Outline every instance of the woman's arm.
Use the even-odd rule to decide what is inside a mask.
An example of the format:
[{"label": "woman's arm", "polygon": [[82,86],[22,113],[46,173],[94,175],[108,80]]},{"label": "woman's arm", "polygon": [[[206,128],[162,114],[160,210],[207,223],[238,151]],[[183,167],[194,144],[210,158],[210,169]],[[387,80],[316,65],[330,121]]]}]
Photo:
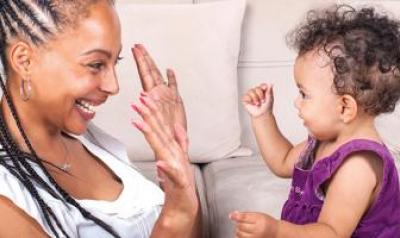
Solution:
[{"label": "woman's arm", "polygon": [[11,201],[7,198],[0,196],[0,237],[29,237],[42,238],[49,237],[39,224],[31,217],[24,212],[23,210],[18,207]]},{"label": "woman's arm", "polygon": [[165,193],[165,202],[160,216],[155,225],[151,236],[152,238],[185,237],[191,238],[200,237],[201,233],[201,215],[199,201],[196,191],[195,184],[194,173],[188,158],[188,140],[186,130],[186,117],[183,103],[178,91],[177,82],[174,74],[172,70],[168,70],[167,74],[168,80],[166,84],[161,74],[154,62],[146,50],[143,45],[136,45],[132,50],[137,66],[142,85],[145,92],[141,94],[140,99],[141,103],[132,105],[133,109],[142,117],[143,122],[135,121],[133,123],[144,135],[155,154],[158,177],[161,179],[160,183]]},{"label": "woman's arm", "polygon": [[199,230],[200,208],[195,186],[193,170],[189,162],[187,153],[188,141],[185,130],[178,124],[172,127],[166,118],[167,104],[155,101],[151,98],[146,96],[141,96],[141,104],[134,104],[132,108],[142,117],[143,121],[134,121],[133,123],[144,135],[155,154],[156,159],[157,173],[165,193],[165,201],[163,209],[159,218],[155,225],[151,238],[166,237],[193,237],[192,234]]}]

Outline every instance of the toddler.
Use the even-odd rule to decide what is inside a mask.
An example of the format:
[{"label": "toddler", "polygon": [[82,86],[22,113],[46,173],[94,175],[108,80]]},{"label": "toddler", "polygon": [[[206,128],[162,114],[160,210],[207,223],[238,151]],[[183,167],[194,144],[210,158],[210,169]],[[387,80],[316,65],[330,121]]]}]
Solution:
[{"label": "toddler", "polygon": [[236,223],[236,238],[265,237],[326,238],[336,237],[391,238],[400,237],[400,192],[399,179],[392,155],[383,143],[374,125],[375,118],[382,113],[392,112],[400,96],[400,22],[378,13],[374,8],[363,8],[358,10],[346,5],[336,5],[323,10],[309,12],[307,20],[289,35],[290,43],[298,52],[294,67],[294,79],[300,93],[295,102],[298,114],[309,134],[308,139],[297,145],[292,145],[279,131],[273,112],[273,87],[268,84],[262,84],[248,91],[243,98],[243,104],[251,117],[253,128],[262,157],[273,173],[279,177],[292,177],[292,188],[282,211],[281,220],[277,220],[266,214],[245,212],[232,212],[229,217]]}]

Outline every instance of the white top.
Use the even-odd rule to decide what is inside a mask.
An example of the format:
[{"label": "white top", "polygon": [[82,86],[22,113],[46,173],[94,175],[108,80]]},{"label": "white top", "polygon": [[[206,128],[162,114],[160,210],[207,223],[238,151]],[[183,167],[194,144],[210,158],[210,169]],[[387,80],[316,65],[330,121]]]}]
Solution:
[{"label": "white top", "polygon": [[[73,136],[79,139],[86,149],[103,161],[121,180],[123,184],[123,190],[119,196],[115,201],[91,200],[77,200],[84,208],[100,219],[114,228],[121,237],[126,238],[145,238],[149,237],[154,224],[158,217],[164,202],[164,195],[160,188],[142,176],[129,162],[124,146],[115,139],[103,132],[92,124],[90,124],[87,133],[82,136]],[[70,237],[95,238],[113,237],[100,227],[90,220],[85,219],[76,208],[71,205],[65,206],[63,202],[54,198],[43,189],[38,186],[38,192],[44,200],[52,209],[55,214]],[[35,219],[51,237],[55,237],[52,233],[44,218],[41,214],[40,208],[25,187],[4,167],[0,165],[0,194],[8,198],[29,215]],[[39,175],[44,175],[38,169],[37,165],[34,165]],[[61,231],[58,232],[63,237]]]}]

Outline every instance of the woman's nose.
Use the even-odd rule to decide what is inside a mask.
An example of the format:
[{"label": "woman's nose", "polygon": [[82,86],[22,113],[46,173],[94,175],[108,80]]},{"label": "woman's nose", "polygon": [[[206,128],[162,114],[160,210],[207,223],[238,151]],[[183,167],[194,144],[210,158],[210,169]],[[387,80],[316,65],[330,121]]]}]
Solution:
[{"label": "woman's nose", "polygon": [[108,75],[104,75],[101,85],[101,90],[111,95],[113,95],[118,94],[119,90],[119,85],[118,80],[115,69],[113,69],[106,74]]}]

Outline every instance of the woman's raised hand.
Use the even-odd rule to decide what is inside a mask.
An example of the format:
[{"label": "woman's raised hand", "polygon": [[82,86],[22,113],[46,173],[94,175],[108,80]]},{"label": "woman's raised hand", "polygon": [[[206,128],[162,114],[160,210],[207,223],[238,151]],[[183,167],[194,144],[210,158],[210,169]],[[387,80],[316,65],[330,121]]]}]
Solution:
[{"label": "woman's raised hand", "polygon": [[188,145],[188,141],[186,131],[177,123],[172,131],[168,121],[168,114],[164,107],[168,107],[167,103],[159,102],[154,101],[151,97],[145,96],[140,96],[140,103],[132,104],[132,108],[141,116],[142,121],[133,121],[134,126],[142,132],[155,154],[158,177],[166,195],[161,218],[164,219],[165,224],[174,224],[172,228],[181,237],[188,237],[181,235],[191,231],[199,211],[199,204],[196,193],[193,170],[189,163],[187,151]]},{"label": "woman's raised hand", "polygon": [[186,116],[183,102],[178,90],[176,78],[174,71],[171,69],[167,69],[167,81],[165,81],[154,61],[142,44],[137,44],[131,49],[134,57],[143,89],[147,95],[157,102],[159,102],[169,105],[162,110],[167,110],[168,114],[168,120],[171,126],[178,124],[186,130],[187,129]]},{"label": "woman's raised hand", "polygon": [[161,186],[165,193],[165,202],[161,216],[167,224],[174,224],[173,228],[181,238],[185,232],[192,232],[199,213],[199,204],[196,192],[193,169],[190,164],[188,157],[188,139],[186,131],[186,119],[183,104],[178,92],[175,75],[171,69],[167,71],[168,82],[164,83],[161,75],[153,60],[142,45],[136,45],[132,50],[135,58],[144,91],[140,94],[139,103],[132,104],[132,108],[139,114],[142,119],[141,121],[133,121],[133,125],[142,132],[155,154],[156,160],[157,171]]}]

